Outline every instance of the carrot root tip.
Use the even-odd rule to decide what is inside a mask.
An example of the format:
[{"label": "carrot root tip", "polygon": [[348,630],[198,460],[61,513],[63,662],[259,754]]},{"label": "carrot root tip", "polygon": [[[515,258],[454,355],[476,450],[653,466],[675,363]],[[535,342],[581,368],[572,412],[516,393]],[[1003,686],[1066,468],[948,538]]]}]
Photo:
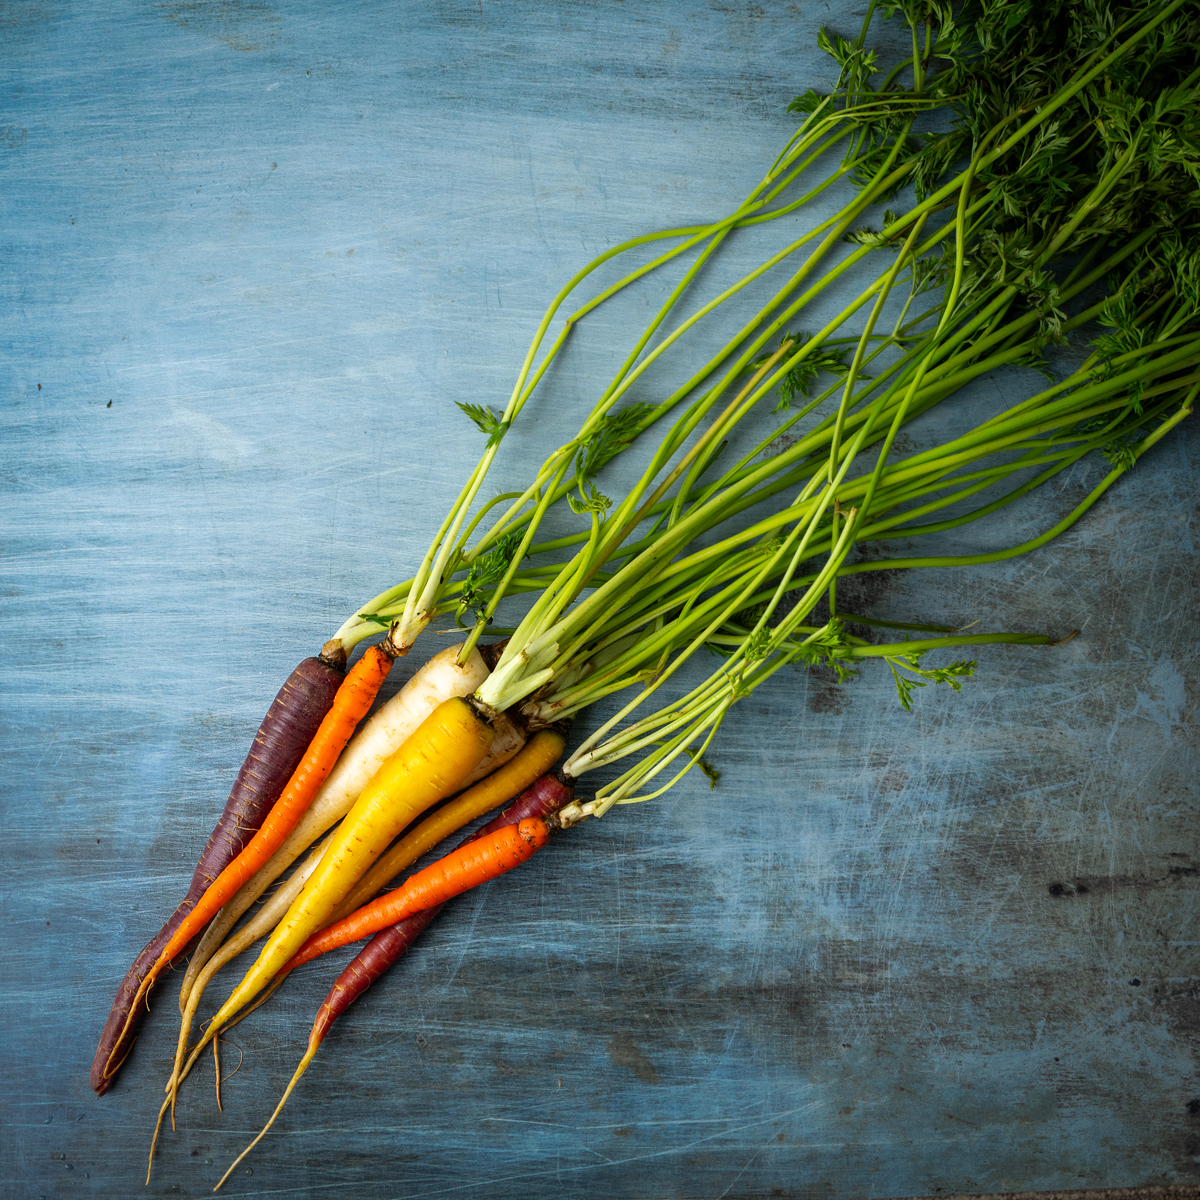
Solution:
[{"label": "carrot root tip", "polygon": [[276,1108],[266,1124],[257,1136],[246,1148],[230,1166],[214,1188],[214,1192],[220,1189],[232,1173],[263,1138],[271,1128],[294,1088],[312,1060],[315,1049],[309,1051],[301,1061]]}]

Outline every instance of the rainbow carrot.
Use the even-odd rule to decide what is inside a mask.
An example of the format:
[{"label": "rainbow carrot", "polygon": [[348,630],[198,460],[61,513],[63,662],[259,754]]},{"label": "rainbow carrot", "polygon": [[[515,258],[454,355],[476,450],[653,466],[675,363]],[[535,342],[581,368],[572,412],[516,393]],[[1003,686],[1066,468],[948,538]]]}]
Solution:
[{"label": "rainbow carrot", "polygon": [[[475,785],[440,807],[380,857],[333,914],[331,921],[339,920],[365,905],[406,869],[441,841],[506,800],[522,794],[549,770],[560,757],[565,746],[563,734],[551,729],[543,729],[534,734],[514,758]],[[501,824],[518,823],[519,817]]]},{"label": "rainbow carrot", "polygon": [[268,860],[297,822],[325,780],[359,723],[369,710],[394,661],[380,646],[372,646],[347,675],[308,750],[260,829],[241,853],[221,874],[181,925],[163,951],[155,971],[205,925],[246,880]]},{"label": "rainbow carrot", "polygon": [[[411,736],[379,769],[338,829],[320,864],[241,982],[214,1017],[199,1045],[200,1050],[266,987],[311,934],[321,927],[361,876],[403,828],[418,814],[457,789],[488,752],[495,735],[489,722],[464,699],[453,698],[440,704]],[[168,1090],[168,1104],[173,1105],[187,1045],[179,1046]]]}]

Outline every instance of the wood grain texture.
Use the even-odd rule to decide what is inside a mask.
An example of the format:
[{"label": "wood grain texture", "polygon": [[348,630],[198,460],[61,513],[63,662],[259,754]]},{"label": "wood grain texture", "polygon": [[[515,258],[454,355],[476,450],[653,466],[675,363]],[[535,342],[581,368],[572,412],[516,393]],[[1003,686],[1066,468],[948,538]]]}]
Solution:
[{"label": "wood grain texture", "polygon": [[[622,237],[727,212],[758,179],[792,129],[783,107],[798,90],[830,81],[814,45],[817,24],[852,32],[858,21],[848,4],[408,3],[399,5],[220,0],[64,4],[31,0],[0,9],[0,274],[4,791],[0,1196],[200,1196],[266,1118],[291,1073],[336,965],[311,968],[230,1035],[222,1114],[214,1108],[210,1066],[186,1089],[145,1191],[144,1157],[174,1041],[174,1001],[165,987],[125,1073],[103,1101],[91,1095],[86,1072],[112,993],[131,959],[181,894],[258,720],[297,657],[314,652],[356,603],[411,571],[481,443],[451,401],[504,402],[543,304],[582,261]],[[934,576],[869,578],[855,599],[877,616],[1082,634],[1062,648],[981,648],[977,675],[958,696],[926,690],[908,715],[878,668],[841,688],[819,675],[784,671],[730,717],[713,752],[720,788],[690,778],[656,805],[613,813],[454,907],[334,1031],[274,1130],[226,1188],[230,1197],[853,1197],[1184,1184],[1200,1173],[1195,620],[1197,594],[1195,426],[1184,425],[1061,541],[1019,561]],[[661,292],[652,282],[579,335],[488,484],[510,485],[607,380]],[[1037,501],[956,536],[956,550],[1030,537],[1083,496],[1098,470],[1083,463]],[[937,419],[947,426],[1031,385],[1016,371],[986,380]],[[711,269],[711,286],[759,259],[748,237]]]}]

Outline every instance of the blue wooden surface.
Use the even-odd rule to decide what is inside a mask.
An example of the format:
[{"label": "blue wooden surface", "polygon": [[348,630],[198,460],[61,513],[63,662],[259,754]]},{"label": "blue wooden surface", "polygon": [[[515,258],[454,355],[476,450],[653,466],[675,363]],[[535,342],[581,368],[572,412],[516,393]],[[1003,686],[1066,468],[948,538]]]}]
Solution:
[{"label": "blue wooden surface", "polygon": [[[847,4],[276,4],[271,1],[62,4],[32,0],[0,9],[0,169],[4,796],[0,1195],[18,1197],[203,1195],[268,1114],[293,1067],[330,972],[311,971],[232,1033],[246,1059],[215,1110],[209,1068],[186,1090],[146,1191],[143,1162],[174,1037],[167,989],[116,1088],[98,1101],[86,1077],[98,1033],[121,973],[181,893],[257,720],[285,674],[367,596],[410,571],[481,443],[451,401],[503,402],[542,306],[585,258],[625,236],[727,212],[760,176],[791,129],[786,100],[830,75],[813,44],[819,22],[849,33],[858,24]],[[229,1196],[853,1197],[1190,1181],[1200,1169],[1197,1061],[1195,429],[1185,425],[1057,545],[1000,566],[876,583],[863,600],[878,615],[1082,634],[1060,649],[987,649],[962,695],[923,693],[908,716],[879,669],[840,689],[821,677],[784,672],[731,716],[714,751],[720,789],[689,779],[657,805],[622,811],[556,844],[518,875],[463,900],[333,1034],[271,1136],[231,1181]],[[578,340],[489,482],[513,483],[527,457],[565,437],[661,293],[651,285]],[[1076,503],[1098,469],[1082,465],[1037,502],[957,537],[957,547],[1018,541]],[[1031,389],[1017,371],[980,382],[966,409]],[[713,270],[713,282],[758,259],[748,238]]]}]

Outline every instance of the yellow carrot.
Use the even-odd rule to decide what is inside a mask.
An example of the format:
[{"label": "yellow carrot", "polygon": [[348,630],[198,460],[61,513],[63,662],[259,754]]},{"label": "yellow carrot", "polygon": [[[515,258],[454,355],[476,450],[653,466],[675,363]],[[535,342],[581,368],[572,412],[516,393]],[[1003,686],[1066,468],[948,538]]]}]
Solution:
[{"label": "yellow carrot", "polygon": [[336,921],[361,907],[401,872],[445,838],[473,820],[522,792],[549,770],[562,754],[565,742],[561,734],[546,728],[535,734],[514,758],[477,784],[438,809],[376,861],[341,903],[329,920]]}]

